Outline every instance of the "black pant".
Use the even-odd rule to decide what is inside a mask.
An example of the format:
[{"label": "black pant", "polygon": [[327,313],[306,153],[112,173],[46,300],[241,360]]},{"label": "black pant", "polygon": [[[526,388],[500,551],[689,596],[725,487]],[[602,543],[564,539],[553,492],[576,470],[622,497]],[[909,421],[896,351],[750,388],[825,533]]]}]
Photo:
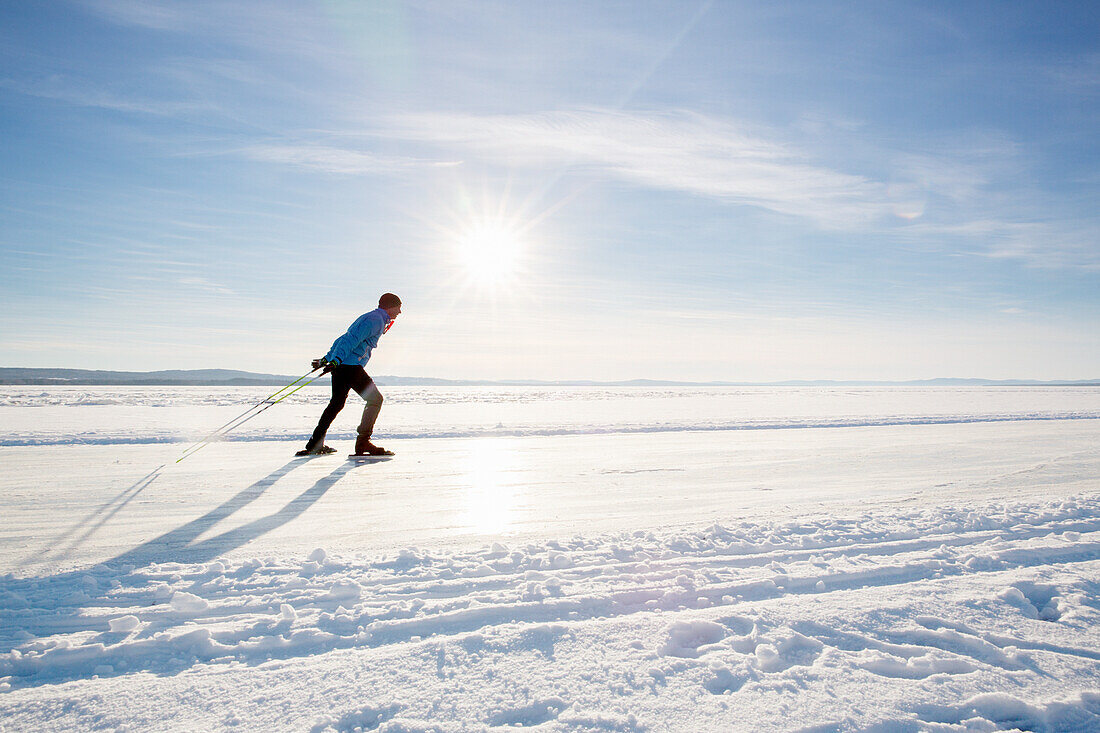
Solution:
[{"label": "black pant", "polygon": [[341,365],[333,368],[331,372],[332,388],[332,395],[330,401],[321,415],[319,422],[311,438],[307,444],[307,449],[312,449],[321,445],[331,424],[345,405],[349,390],[353,389],[366,400],[366,392],[372,383],[372,379],[361,365]]}]

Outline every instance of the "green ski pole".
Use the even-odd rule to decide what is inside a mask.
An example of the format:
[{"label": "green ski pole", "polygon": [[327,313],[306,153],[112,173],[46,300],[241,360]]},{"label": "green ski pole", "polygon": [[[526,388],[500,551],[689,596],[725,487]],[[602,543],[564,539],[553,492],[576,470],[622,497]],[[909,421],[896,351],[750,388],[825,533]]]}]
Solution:
[{"label": "green ski pole", "polygon": [[304,387],[311,384],[323,375],[324,371],[311,379],[309,377],[323,367],[319,366],[283,387],[210,433],[201,440],[188,448],[183,453],[174,463],[178,463],[196,452],[216,438],[227,433],[261,413],[275,404],[277,404]]}]

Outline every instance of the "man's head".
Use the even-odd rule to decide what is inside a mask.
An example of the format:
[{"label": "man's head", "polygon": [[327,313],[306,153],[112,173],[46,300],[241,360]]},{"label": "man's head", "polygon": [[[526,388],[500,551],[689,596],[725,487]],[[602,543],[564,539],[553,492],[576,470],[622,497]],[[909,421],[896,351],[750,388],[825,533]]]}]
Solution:
[{"label": "man's head", "polygon": [[391,293],[384,293],[379,300],[379,308],[386,310],[391,319],[395,318],[401,311],[401,301],[399,297]]}]

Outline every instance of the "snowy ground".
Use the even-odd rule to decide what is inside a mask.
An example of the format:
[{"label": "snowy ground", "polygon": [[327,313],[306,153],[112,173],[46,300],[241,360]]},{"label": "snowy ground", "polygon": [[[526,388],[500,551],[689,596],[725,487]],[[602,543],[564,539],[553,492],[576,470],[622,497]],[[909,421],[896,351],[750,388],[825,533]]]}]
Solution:
[{"label": "snowy ground", "polygon": [[400,453],[392,462],[357,467],[344,460],[357,418],[350,403],[331,433],[337,456],[293,459],[326,397],[320,389],[265,413],[234,436],[174,465],[186,442],[244,409],[263,390],[118,388],[0,388],[0,729],[448,731],[522,727],[548,731],[849,730],[1100,730],[1100,389],[388,389],[378,441]]}]

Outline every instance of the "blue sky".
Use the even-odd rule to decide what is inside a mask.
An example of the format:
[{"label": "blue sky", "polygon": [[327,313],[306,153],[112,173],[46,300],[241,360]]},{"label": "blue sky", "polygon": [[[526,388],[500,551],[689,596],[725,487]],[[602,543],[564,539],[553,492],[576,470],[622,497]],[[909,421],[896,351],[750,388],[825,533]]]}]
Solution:
[{"label": "blue sky", "polygon": [[372,360],[372,373],[452,378],[775,380],[795,378],[1097,378],[1100,361],[1100,5],[1030,3],[448,2],[162,2],[157,0],[3,3],[0,17],[0,365],[149,370],[214,367],[297,374],[385,290],[401,294],[405,311]]}]

